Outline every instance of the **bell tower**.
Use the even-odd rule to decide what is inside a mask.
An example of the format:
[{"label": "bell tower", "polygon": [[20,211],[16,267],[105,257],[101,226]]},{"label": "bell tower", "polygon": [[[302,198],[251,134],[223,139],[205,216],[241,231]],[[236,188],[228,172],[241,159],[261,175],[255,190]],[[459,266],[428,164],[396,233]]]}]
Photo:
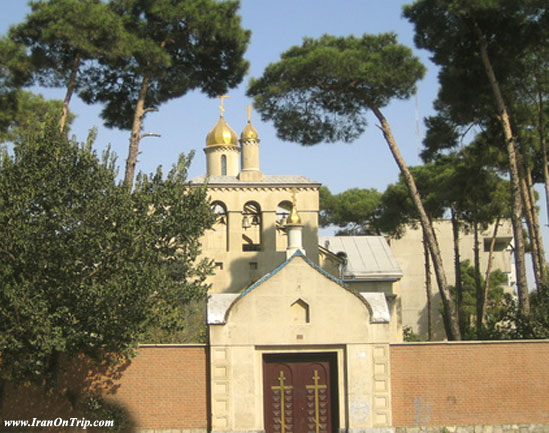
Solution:
[{"label": "bell tower", "polygon": [[239,175],[239,179],[245,181],[256,181],[262,179],[263,175],[260,170],[259,165],[259,139],[257,130],[253,126],[251,122],[251,112],[252,108],[249,104],[247,108],[248,114],[248,121],[246,126],[241,134],[240,142],[241,146],[241,170]]},{"label": "bell tower", "polygon": [[300,250],[312,263],[318,264],[318,195],[319,183],[300,175],[267,175],[260,170],[259,135],[252,122],[252,106],[247,107],[247,122],[238,137],[224,119],[224,97],[221,97],[220,116],[216,124],[206,137],[206,175],[197,177],[190,182],[194,185],[206,185],[212,209],[216,216],[214,226],[205,233],[202,242],[202,254],[215,263],[215,273],[207,280],[211,285],[211,293],[237,293],[272,270]]}]

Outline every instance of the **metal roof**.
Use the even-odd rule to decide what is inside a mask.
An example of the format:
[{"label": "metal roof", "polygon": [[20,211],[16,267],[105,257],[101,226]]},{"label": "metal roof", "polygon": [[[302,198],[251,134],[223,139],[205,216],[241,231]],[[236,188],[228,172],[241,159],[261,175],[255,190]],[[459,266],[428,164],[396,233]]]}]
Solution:
[{"label": "metal roof", "polygon": [[343,280],[347,281],[360,279],[375,280],[398,280],[403,276],[402,271],[389,246],[386,240],[383,236],[334,236],[332,237],[320,237],[319,240],[320,245],[335,254],[343,252],[346,256],[346,264],[343,270]]}]

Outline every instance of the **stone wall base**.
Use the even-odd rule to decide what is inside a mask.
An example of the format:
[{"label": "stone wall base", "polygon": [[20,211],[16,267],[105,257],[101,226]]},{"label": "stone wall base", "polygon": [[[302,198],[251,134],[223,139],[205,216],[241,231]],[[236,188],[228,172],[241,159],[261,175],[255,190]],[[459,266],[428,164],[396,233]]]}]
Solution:
[{"label": "stone wall base", "polygon": [[394,427],[394,432],[397,433],[549,433],[549,423],[534,423],[530,424],[513,424],[491,425],[479,425],[457,426],[424,426],[402,427]]},{"label": "stone wall base", "polygon": [[136,432],[134,433],[208,433],[208,430],[204,429],[138,429],[134,431]]}]

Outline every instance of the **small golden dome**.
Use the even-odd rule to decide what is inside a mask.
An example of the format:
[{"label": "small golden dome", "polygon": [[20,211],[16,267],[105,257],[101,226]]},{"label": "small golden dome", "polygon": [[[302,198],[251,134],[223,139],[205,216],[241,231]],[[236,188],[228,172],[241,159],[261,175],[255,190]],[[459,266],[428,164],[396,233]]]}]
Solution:
[{"label": "small golden dome", "polygon": [[287,219],[286,225],[302,225],[302,221],[297,211],[295,204],[292,207],[290,214]]},{"label": "small golden dome", "polygon": [[228,124],[222,115],[219,120],[212,130],[207,134],[206,141],[206,146],[221,145],[231,145],[238,146],[238,138],[235,132]]},{"label": "small golden dome", "polygon": [[241,141],[254,140],[258,141],[258,133],[256,129],[253,126],[249,120],[248,122],[241,134]]}]

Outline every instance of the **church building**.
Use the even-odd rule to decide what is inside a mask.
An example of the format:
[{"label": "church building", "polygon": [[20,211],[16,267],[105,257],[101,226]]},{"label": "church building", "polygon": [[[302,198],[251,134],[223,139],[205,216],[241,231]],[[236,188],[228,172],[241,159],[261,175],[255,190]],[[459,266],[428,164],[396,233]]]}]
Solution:
[{"label": "church building", "polygon": [[211,427],[213,432],[324,433],[342,431],[355,432],[392,426],[389,345],[400,340],[398,280],[402,274],[383,237],[372,239],[372,249],[383,256],[382,264],[364,255],[363,268],[377,262],[374,271],[359,270],[356,284],[346,284],[340,278],[347,259],[331,252],[328,239],[320,246],[318,234],[319,183],[302,176],[263,175],[260,168],[260,138],[248,115],[248,121],[239,138],[225,120],[222,107],[221,117],[206,137],[206,174],[192,180],[193,185],[206,185],[217,219],[212,229],[204,235],[202,254],[215,262],[215,275],[211,277],[211,291],[207,311],[209,334],[209,364]]}]

